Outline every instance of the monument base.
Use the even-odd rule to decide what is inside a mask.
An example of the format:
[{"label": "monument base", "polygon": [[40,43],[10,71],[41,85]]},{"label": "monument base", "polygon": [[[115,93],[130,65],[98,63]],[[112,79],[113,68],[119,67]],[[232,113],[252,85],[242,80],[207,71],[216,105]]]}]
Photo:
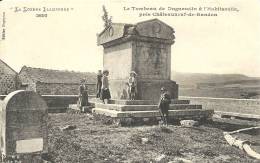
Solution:
[{"label": "monument base", "polygon": [[[134,101],[126,100],[110,100],[108,104],[105,104],[101,103],[97,100],[92,100],[95,104],[95,108],[92,109],[92,113],[99,114],[115,118],[122,120],[129,119],[137,119],[154,118],[158,118],[161,116],[158,109],[157,105],[154,101],[144,100],[132,100]],[[191,120],[197,120],[199,121],[204,120],[211,119],[214,112],[213,110],[208,110],[202,109],[202,105],[197,105],[189,104],[189,100],[181,100],[173,99],[170,106],[169,113],[169,118],[177,121],[182,120],[188,119]]]},{"label": "monument base", "polygon": [[[158,101],[159,98],[160,100],[160,89],[163,87],[165,87],[168,91],[171,96],[172,99],[177,99],[178,97],[178,84],[175,82],[171,80],[138,80],[137,87],[138,90],[137,97],[138,100],[147,100]],[[127,92],[128,86],[126,85],[127,81],[128,80],[110,80],[110,92],[113,99],[127,99]]]}]

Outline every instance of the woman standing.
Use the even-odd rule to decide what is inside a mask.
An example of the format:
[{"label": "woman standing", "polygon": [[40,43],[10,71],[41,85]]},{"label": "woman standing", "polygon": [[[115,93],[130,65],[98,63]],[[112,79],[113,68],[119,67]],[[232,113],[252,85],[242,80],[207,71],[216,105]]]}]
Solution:
[{"label": "woman standing", "polygon": [[101,95],[101,99],[103,102],[104,104],[105,102],[105,98],[107,101],[106,103],[108,103],[108,99],[109,100],[111,97],[109,89],[109,85],[108,78],[109,72],[108,70],[104,70],[103,73],[102,82]]},{"label": "woman standing", "polygon": [[83,79],[82,78],[81,83],[79,87],[79,94],[78,105],[81,109],[83,106],[87,106],[88,102],[88,92],[87,88],[86,81],[87,80]]}]

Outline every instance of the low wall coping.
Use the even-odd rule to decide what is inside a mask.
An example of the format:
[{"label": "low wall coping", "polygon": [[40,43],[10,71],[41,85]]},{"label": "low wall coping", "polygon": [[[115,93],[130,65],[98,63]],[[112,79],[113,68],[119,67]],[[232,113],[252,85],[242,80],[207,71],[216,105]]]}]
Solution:
[{"label": "low wall coping", "polygon": [[221,100],[228,100],[243,101],[249,101],[260,102],[260,99],[243,99],[229,98],[221,98],[207,97],[200,97],[186,96],[179,96],[179,98],[183,98],[196,99],[206,99]]}]

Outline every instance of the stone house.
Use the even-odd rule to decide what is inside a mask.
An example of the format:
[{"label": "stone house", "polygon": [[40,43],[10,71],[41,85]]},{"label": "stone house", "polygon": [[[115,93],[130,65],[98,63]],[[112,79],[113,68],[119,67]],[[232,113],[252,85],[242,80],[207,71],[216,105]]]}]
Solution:
[{"label": "stone house", "polygon": [[27,90],[32,90],[42,95],[77,95],[79,91],[78,90],[81,78],[82,79],[86,79],[88,84],[87,83],[88,86],[89,94],[95,94],[95,87],[96,87],[95,83],[96,77],[95,73],[87,73],[70,71],[56,70],[47,69],[39,68],[35,68],[24,66],[23,66],[18,75],[21,82],[21,88]]},{"label": "stone house", "polygon": [[14,70],[2,60],[0,58],[0,93],[1,95],[5,95],[9,93],[18,89],[19,87],[19,81],[17,79],[17,72]]}]

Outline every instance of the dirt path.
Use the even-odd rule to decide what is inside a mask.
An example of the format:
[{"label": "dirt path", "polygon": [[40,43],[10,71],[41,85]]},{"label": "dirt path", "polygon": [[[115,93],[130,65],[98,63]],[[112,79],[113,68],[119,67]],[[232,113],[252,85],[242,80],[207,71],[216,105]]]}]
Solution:
[{"label": "dirt path", "polygon": [[[177,161],[183,159],[199,163],[204,162],[239,162],[243,163],[250,162],[257,162],[257,161],[249,157],[242,151],[228,145],[223,136],[223,131],[232,130],[257,124],[243,123],[238,122],[234,124],[230,124],[218,121],[212,122],[214,123],[192,128],[184,128],[177,126],[160,127],[156,126],[130,127],[119,127],[110,123],[110,119],[97,119],[91,115],[83,114],[65,114],[50,114],[49,119],[49,151],[51,159],[56,163],[75,163],[80,162],[84,163],[99,162],[155,162],[156,158],[162,162],[167,162],[171,161],[180,162],[182,161]],[[78,129],[67,131],[61,131],[60,128],[67,125],[76,125]]]}]

